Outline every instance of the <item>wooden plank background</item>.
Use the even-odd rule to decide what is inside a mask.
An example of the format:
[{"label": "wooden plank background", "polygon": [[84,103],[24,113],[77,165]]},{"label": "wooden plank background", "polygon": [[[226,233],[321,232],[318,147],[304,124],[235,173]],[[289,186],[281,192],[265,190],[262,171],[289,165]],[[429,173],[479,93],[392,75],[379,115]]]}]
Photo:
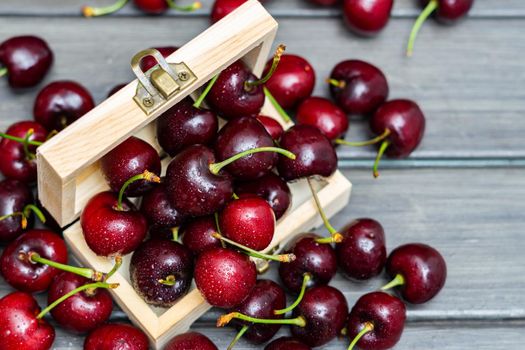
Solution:
[{"label": "wooden plank background", "polygon": [[[372,39],[357,38],[343,29],[338,9],[316,9],[302,0],[270,0],[267,7],[281,23],[277,41],[287,44],[289,52],[303,55],[314,65],[318,78],[315,95],[327,95],[327,90],[323,80],[338,61],[349,58],[369,59],[387,74],[391,89],[391,97],[407,97],[419,102],[427,117],[427,131],[421,147],[408,159],[400,161],[388,160],[382,163],[381,178],[373,180],[369,169],[374,155],[374,148],[339,149],[340,164],[354,185],[351,203],[333,222],[336,228],[355,218],[366,216],[378,219],[386,228],[388,250],[407,242],[425,242],[438,248],[448,261],[449,275],[445,289],[436,299],[425,305],[409,308],[409,322],[397,349],[522,349],[525,338],[525,254],[523,223],[525,218],[525,149],[523,145],[525,126],[525,58],[525,3],[521,0],[481,0],[476,2],[468,20],[452,27],[442,26],[430,21],[422,28],[413,59],[403,57],[403,49],[412,23],[419,10],[413,0],[397,0],[389,26],[379,37]],[[163,45],[182,45],[207,27],[211,0],[203,0],[204,8],[193,14],[170,13],[161,17],[142,16],[131,5],[116,16],[96,19],[83,19],[78,16],[80,5],[88,4],[88,0],[2,0],[0,4],[0,40],[15,35],[34,33],[44,37],[51,45],[56,55],[55,65],[46,80],[73,79],[87,86],[99,103],[112,86],[133,78],[128,66],[131,55],[145,47]],[[18,120],[31,119],[33,101],[38,89],[13,93],[0,78],[0,130]],[[195,324],[195,328],[207,334],[224,350],[233,335],[232,330],[214,330],[213,323],[219,312],[214,309]],[[363,284],[352,283],[339,276],[331,284],[343,290],[351,305],[360,295],[380,286],[385,280],[380,278]],[[84,337],[65,333],[59,329],[54,349],[80,349]],[[346,139],[364,139],[368,137],[366,121],[354,120]],[[333,341],[327,348],[345,349],[348,341]],[[125,314],[115,309],[114,320],[125,320]],[[11,289],[1,282],[0,295],[8,293]],[[112,0],[91,0],[89,4],[107,4]],[[257,348],[241,341],[239,349]],[[46,296],[40,295],[39,302],[44,305]],[[268,276],[276,276],[273,268]]]}]

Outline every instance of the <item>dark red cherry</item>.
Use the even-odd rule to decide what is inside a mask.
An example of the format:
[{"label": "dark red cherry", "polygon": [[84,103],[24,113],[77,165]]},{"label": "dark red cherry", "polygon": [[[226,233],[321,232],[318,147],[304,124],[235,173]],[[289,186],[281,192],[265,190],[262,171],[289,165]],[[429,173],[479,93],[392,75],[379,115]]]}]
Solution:
[{"label": "dark red cherry", "polygon": [[224,248],[215,248],[203,252],[198,258],[196,262],[194,274],[196,286],[208,303],[215,307],[226,308],[230,309],[238,305],[246,299],[252,290],[256,283],[257,272],[254,263],[246,256],[238,252]]},{"label": "dark red cherry", "polygon": [[270,172],[264,176],[255,180],[235,183],[235,192],[240,198],[251,194],[256,195],[266,200],[274,212],[276,220],[279,220],[285,213],[291,205],[292,197],[290,189],[286,182],[273,172]]},{"label": "dark red cherry", "polygon": [[333,69],[330,75],[330,92],[336,103],[340,107],[348,114],[356,114],[368,116],[377,110],[380,105],[384,103],[389,93],[389,87],[385,76],[379,68],[369,63],[359,60],[346,60],[337,64]]},{"label": "dark red cherry", "polygon": [[206,350],[219,350],[215,345],[209,338],[202,334],[197,332],[187,332],[176,336],[169,341],[163,349],[166,350],[187,350],[191,349]]},{"label": "dark red cherry", "polygon": [[257,120],[263,125],[274,141],[278,141],[281,137],[284,132],[284,129],[282,125],[274,118],[262,115],[258,115]]},{"label": "dark red cherry", "polygon": [[185,247],[177,242],[167,240],[155,239],[151,239],[141,244],[132,255],[129,269],[131,282],[134,288],[141,297],[149,304],[165,308],[173,306],[180,298],[187,293],[191,285],[193,270],[193,257],[191,252]]},{"label": "dark red cherry", "polygon": [[127,85],[129,83],[124,83],[116,85],[108,92],[107,97],[110,97],[119,91]]},{"label": "dark red cherry", "polygon": [[309,287],[319,285],[328,284],[337,271],[337,263],[335,251],[329,244],[317,243],[315,240],[322,237],[314,234],[303,234],[295,239],[291,244],[287,251],[294,254],[297,258],[293,261],[288,263],[281,263],[279,267],[279,275],[281,280],[286,288],[295,293],[299,293],[301,289],[304,274],[309,273],[311,277],[307,284]]},{"label": "dark red cherry", "polygon": [[446,262],[440,253],[435,249],[427,245],[419,243],[413,243],[400,246],[391,252],[387,260],[386,269],[388,275],[395,279],[393,286],[400,285],[400,292],[403,298],[410,303],[417,304],[425,303],[437,295],[444,285],[446,280],[447,272]]},{"label": "dark red cherry", "polygon": [[122,211],[118,207],[118,199],[117,195],[111,192],[101,192],[90,199],[86,205],[80,217],[80,222],[87,245],[98,255],[103,256],[123,255],[135,250],[144,239],[147,232],[147,220],[141,213],[137,211],[132,203],[127,200],[122,201]]},{"label": "dark red cherry", "polygon": [[342,110],[328,99],[320,97],[309,97],[302,102],[297,109],[296,118],[298,124],[310,125],[316,127],[331,140],[343,137],[348,129],[349,125],[348,119],[344,111]]},{"label": "dark red cherry", "polygon": [[[23,88],[35,86],[41,81],[49,70],[53,62],[53,54],[47,43],[41,38],[34,36],[18,36],[8,39],[0,44],[0,76],[7,73],[9,85],[14,88]],[[1,71],[4,69],[8,70],[5,72]]]},{"label": "dark red cherry", "polygon": [[180,212],[186,215],[199,216],[210,215],[221,209],[231,198],[233,193],[232,182],[232,178],[228,173],[221,171],[217,175],[211,172],[210,165],[215,162],[215,157],[212,151],[204,145],[195,145],[187,148],[174,157],[168,167],[166,175],[166,181],[168,198],[173,206]]},{"label": "dark red cherry", "polygon": [[185,223],[180,229],[179,231],[182,235],[182,241],[185,246],[193,252],[195,256],[196,256],[209,249],[221,247],[221,241],[211,235],[217,232],[216,222],[214,216],[204,216],[202,217],[194,218]]},{"label": "dark red cherry", "polygon": [[91,332],[86,338],[84,344],[84,350],[147,350],[149,349],[149,342],[147,336],[140,330],[132,325],[116,323],[108,323],[97,328]]},{"label": "dark red cherry", "polygon": [[219,215],[219,226],[222,234],[226,237],[249,248],[259,251],[264,250],[271,242],[273,238],[275,229],[275,216],[271,207],[264,199],[257,197],[247,197],[228,202]]},{"label": "dark red cherry", "polygon": [[[106,289],[100,288],[82,291],[71,296],[59,304],[51,310],[51,314],[56,322],[66,329],[81,333],[90,331],[108,320],[111,315],[113,307],[112,297]],[[91,281],[85,278],[69,272],[60,272],[54,279],[49,289],[48,296],[48,305],[68,293],[81,286],[91,283]]]},{"label": "dark red cherry", "polygon": [[[212,24],[218,21],[232,12],[248,0],[215,0],[212,7],[210,16],[210,20]],[[260,0],[261,3],[265,1]]]},{"label": "dark red cherry", "polygon": [[64,240],[52,231],[36,229],[24,233],[6,247],[2,253],[0,260],[0,270],[7,283],[19,290],[30,293],[35,293],[47,290],[53,279],[60,271],[47,265],[32,262],[27,259],[27,254],[31,252],[37,253],[43,258],[64,264],[67,263],[67,249]]},{"label": "dark red cherry", "polygon": [[399,99],[389,101],[383,104],[374,114],[370,120],[370,125],[371,129],[375,134],[380,135],[389,130],[390,134],[387,138],[388,145],[385,153],[390,157],[399,158],[406,157],[415,150],[421,141],[425,130],[425,118],[422,111],[416,103],[409,100]]},{"label": "dark red cherry", "polygon": [[[406,309],[404,303],[397,298],[386,293],[380,292],[373,292],[364,295],[358,299],[348,316],[347,329],[347,335],[359,349],[368,350],[384,350],[392,348],[399,340],[403,331],[406,318]],[[349,349],[353,349],[352,345]]]},{"label": "dark red cherry", "polygon": [[73,81],[55,81],[45,86],[38,94],[34,102],[33,111],[34,119],[48,130],[53,130],[60,131],[81,117],[94,108],[95,104],[91,95],[85,87]]},{"label": "dark red cherry", "polygon": [[[13,240],[22,234],[24,230],[22,223],[22,216],[19,215],[11,216],[8,215],[15,213],[22,213],[26,205],[33,203],[33,195],[29,187],[25,184],[17,180],[11,179],[5,179],[0,182],[0,243],[7,243]],[[31,228],[34,222],[33,216],[29,216],[26,229]]]},{"label": "dark red cherry", "polygon": [[[222,161],[244,151],[261,147],[273,147],[274,143],[273,139],[260,122],[256,118],[250,117],[241,117],[229,121],[219,132],[214,147],[216,156],[218,161]],[[277,154],[272,152],[261,152],[246,156],[236,161],[225,167],[228,172],[238,179],[251,180],[261,177],[268,173],[276,165],[278,158]]]},{"label": "dark red cherry", "polygon": [[293,317],[303,316],[306,322],[305,328],[295,325],[291,327],[292,335],[312,347],[316,347],[324,345],[339,335],[345,324],[348,312],[348,306],[344,295],[336,288],[329,286],[316,286],[306,291],[302,300],[293,312]]},{"label": "dark red cherry", "polygon": [[[147,56],[142,59],[140,63],[140,67],[143,72],[147,71],[153,67],[158,64],[154,57],[150,56]],[[178,50],[178,47],[172,46],[167,46],[163,47],[155,47],[153,48],[160,52],[163,57],[165,58],[169,56],[177,50]]]},{"label": "dark red cherry", "polygon": [[[147,170],[159,176],[161,169],[160,157],[154,147],[145,141],[136,137],[132,136],[113,149],[101,159],[101,169],[112,191],[118,192],[127,180],[136,175],[141,174]],[[156,185],[145,180],[140,180],[129,185],[125,192],[126,196],[136,197],[142,195],[152,189]]]},{"label": "dark red cherry", "polygon": [[188,97],[177,104],[161,115],[157,120],[157,139],[162,148],[172,157],[185,148],[191,145],[198,144],[208,145],[215,139],[218,128],[218,119],[216,114],[212,111],[205,109],[200,109],[193,106],[192,100]]},{"label": "dark red cherry", "polygon": [[336,252],[338,265],[347,277],[358,280],[366,280],[376,276],[382,271],[386,262],[386,251],[384,231],[380,223],[375,220],[366,218],[362,218],[353,221],[339,231],[343,236],[342,242],[336,244]]},{"label": "dark red cherry", "polygon": [[265,346],[264,350],[311,350],[311,348],[297,339],[292,337],[281,337],[274,340],[270,343]]},{"label": "dark red cherry", "polygon": [[169,9],[169,5],[167,1],[165,0],[133,0],[134,5],[139,9],[145,13],[151,15],[159,15],[163,13]]},{"label": "dark red cherry", "polygon": [[343,7],[343,17],[348,27],[354,32],[360,35],[367,36],[372,36],[376,35],[387,25],[393,5],[393,0],[344,0]]},{"label": "dark red cherry", "polygon": [[[20,142],[4,138],[0,142],[0,171],[5,177],[15,179],[27,183],[32,183],[36,181],[37,175],[36,160],[34,154],[37,146],[29,145],[28,150],[28,155],[24,150],[24,145]],[[22,121],[11,125],[5,133],[18,138],[24,139],[30,130],[34,131],[29,138],[30,141],[45,142],[48,134],[45,128],[36,122],[30,121]]]},{"label": "dark red cherry", "polygon": [[[279,65],[272,76],[265,85],[282,108],[288,109],[292,108],[311,95],[315,85],[315,71],[309,62],[298,55],[286,54],[281,57]],[[269,71],[272,64],[272,59],[267,64],[263,76]]]},{"label": "dark red cherry", "polygon": [[186,219],[186,217],[177,211],[171,204],[168,199],[166,192],[166,187],[164,183],[161,183],[152,190],[144,195],[141,202],[140,210],[146,218],[150,227],[150,233],[164,228],[171,229],[180,226]]},{"label": "dark red cherry", "polygon": [[0,349],[14,349],[47,350],[51,349],[55,336],[55,329],[44,319],[40,319],[36,317],[40,310],[40,308],[31,294],[16,291],[9,294],[0,299]]},{"label": "dark red cherry", "polygon": [[244,116],[252,116],[254,117],[258,115],[265,101],[265,97],[261,85],[249,87],[245,86],[245,82],[256,81],[257,78],[242,61],[236,61],[220,73],[218,78],[207,96],[206,100],[214,111],[220,116],[226,119],[231,119]]},{"label": "dark red cherry", "polygon": [[317,175],[327,177],[333,174],[337,168],[337,156],[333,147],[330,141],[321,131],[314,127],[309,125],[294,125],[283,134],[280,142],[280,146],[296,155],[296,159],[293,160],[283,156],[279,155],[278,168],[279,173],[287,182],[301,178]]}]

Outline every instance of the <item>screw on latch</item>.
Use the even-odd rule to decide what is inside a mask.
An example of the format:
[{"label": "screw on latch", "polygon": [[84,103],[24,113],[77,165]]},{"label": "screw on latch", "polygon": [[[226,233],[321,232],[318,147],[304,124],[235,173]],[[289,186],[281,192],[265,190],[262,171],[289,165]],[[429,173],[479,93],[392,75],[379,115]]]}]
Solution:
[{"label": "screw on latch", "polygon": [[143,99],[142,102],[145,107],[149,107],[153,106],[154,103],[152,98],[148,97],[147,97]]},{"label": "screw on latch", "polygon": [[189,79],[189,75],[188,72],[184,71],[182,71],[178,73],[178,75],[179,79],[183,81],[187,81]]}]

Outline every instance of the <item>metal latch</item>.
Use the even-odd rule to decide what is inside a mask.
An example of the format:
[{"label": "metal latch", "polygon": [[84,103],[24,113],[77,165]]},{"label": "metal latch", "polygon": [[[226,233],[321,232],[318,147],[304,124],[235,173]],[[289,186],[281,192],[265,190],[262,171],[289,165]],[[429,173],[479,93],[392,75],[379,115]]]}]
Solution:
[{"label": "metal latch", "polygon": [[[132,69],[138,80],[137,88],[134,100],[145,113],[149,114],[162,106],[171,98],[175,96],[186,87],[196,81],[196,76],[185,63],[167,63],[161,53],[155,49],[147,49],[138,53],[132,58],[131,65]],[[151,56],[159,63],[146,72],[143,72],[140,67],[141,60],[147,56]]]}]

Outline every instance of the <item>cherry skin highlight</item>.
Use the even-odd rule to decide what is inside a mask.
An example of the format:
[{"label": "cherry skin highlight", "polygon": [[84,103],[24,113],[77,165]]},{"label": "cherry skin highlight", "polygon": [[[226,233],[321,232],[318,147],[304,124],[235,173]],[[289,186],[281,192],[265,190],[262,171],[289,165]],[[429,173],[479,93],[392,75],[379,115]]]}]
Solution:
[{"label": "cherry skin highlight", "polygon": [[393,0],[344,0],[343,7],[343,17],[345,22],[349,29],[358,34],[364,36],[373,36],[378,34],[387,25],[393,5]]},{"label": "cherry skin highlight", "polygon": [[123,349],[130,350],[149,350],[149,342],[147,336],[139,329],[129,324],[113,323],[108,323],[97,328],[88,334],[84,343],[84,350],[119,350]]},{"label": "cherry skin highlight", "polygon": [[349,125],[348,119],[344,111],[327,99],[320,97],[309,97],[300,104],[297,111],[296,118],[298,124],[310,125],[317,128],[332,141],[338,138],[344,138],[344,135],[348,129]]},{"label": "cherry skin highlight", "polygon": [[274,141],[278,141],[281,137],[284,132],[284,129],[282,125],[275,119],[274,118],[262,115],[258,115],[257,120],[263,125]]}]

